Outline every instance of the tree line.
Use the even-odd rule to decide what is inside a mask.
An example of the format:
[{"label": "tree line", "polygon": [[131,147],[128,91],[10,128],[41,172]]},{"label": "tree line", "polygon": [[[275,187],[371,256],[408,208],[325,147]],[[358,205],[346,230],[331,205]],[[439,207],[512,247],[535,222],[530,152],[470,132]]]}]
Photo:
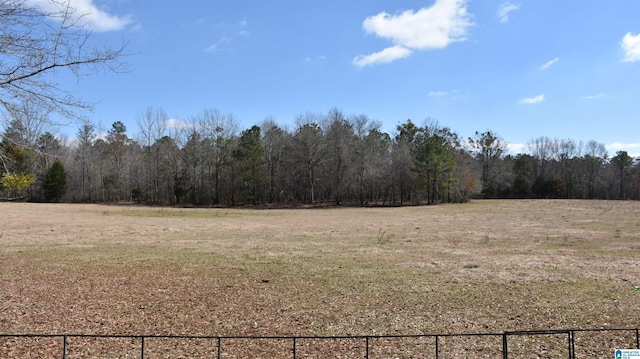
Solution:
[{"label": "tree line", "polygon": [[105,134],[90,123],[84,123],[72,140],[52,135],[47,114],[27,108],[11,117],[1,134],[0,151],[2,180],[0,184],[1,197],[40,201],[94,202],[133,202],[156,205],[231,206],[253,205],[272,206],[324,205],[385,206],[463,202],[473,198],[525,198],[640,199],[640,162],[621,150],[610,158],[604,145],[594,140],[584,143],[566,139],[537,138],[529,142],[524,153],[510,154],[506,143],[493,131],[476,132],[471,138],[462,138],[449,128],[434,121],[419,125],[410,120],[400,123],[392,134],[381,131],[381,124],[364,115],[348,115],[336,107],[323,114],[306,113],[297,116],[293,128],[280,127],[273,118],[242,130],[235,118],[214,109],[206,109],[184,122],[171,121],[162,109],[148,108],[137,116],[137,132],[130,134],[124,123],[116,120]]}]

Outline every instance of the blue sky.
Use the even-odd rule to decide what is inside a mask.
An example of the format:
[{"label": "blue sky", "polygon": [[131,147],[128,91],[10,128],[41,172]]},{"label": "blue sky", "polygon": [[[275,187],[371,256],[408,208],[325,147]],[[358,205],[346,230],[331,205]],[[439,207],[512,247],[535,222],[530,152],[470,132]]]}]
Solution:
[{"label": "blue sky", "polygon": [[295,117],[307,112],[325,114],[334,106],[349,115],[365,114],[382,123],[382,129],[392,134],[398,124],[410,119],[421,125],[429,118],[467,138],[477,131],[491,130],[516,147],[541,136],[587,141],[593,139],[606,145],[611,156],[619,149],[640,157],[640,0],[368,0],[356,1],[330,0],[70,0],[87,13],[95,42],[118,44],[126,40],[130,72],[122,74],[105,73],[77,80],[60,72],[57,80],[76,95],[96,105],[91,117],[106,129],[115,121],[124,121],[130,133],[137,133],[136,118],[148,107],[162,108],[172,119],[186,121],[208,107],[236,117],[242,130],[271,117],[282,126],[293,126]]}]

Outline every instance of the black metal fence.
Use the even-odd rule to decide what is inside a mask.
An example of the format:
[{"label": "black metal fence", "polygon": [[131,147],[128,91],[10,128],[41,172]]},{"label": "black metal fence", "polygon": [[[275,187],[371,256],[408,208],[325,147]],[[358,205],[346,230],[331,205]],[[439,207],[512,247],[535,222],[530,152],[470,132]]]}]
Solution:
[{"label": "black metal fence", "polygon": [[331,336],[200,336],[178,335],[99,335],[77,334],[0,334],[0,356],[12,358],[61,358],[65,359],[90,357],[115,358],[123,357],[144,359],[181,357],[234,358],[260,357],[269,358],[322,358],[329,357],[352,358],[455,358],[459,357],[492,358],[531,358],[533,353],[539,357],[558,358],[592,358],[613,357],[615,349],[640,349],[639,328],[602,328],[595,329],[540,330],[536,331],[508,331],[501,333],[473,333],[451,334]]}]

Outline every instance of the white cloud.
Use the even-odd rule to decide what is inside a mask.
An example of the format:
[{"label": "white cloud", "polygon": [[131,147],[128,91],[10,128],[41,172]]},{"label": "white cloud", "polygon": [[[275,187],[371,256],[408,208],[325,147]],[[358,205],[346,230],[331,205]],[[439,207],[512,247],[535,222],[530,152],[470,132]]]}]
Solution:
[{"label": "white cloud", "polygon": [[625,56],[623,61],[628,62],[640,61],[640,34],[634,35],[630,32],[623,37],[622,42],[622,47],[625,52]]},{"label": "white cloud", "polygon": [[640,143],[625,143],[615,142],[605,147],[608,151],[615,154],[618,151],[626,151],[632,157],[640,157]]},{"label": "white cloud", "polygon": [[458,95],[458,90],[440,90],[436,91],[431,91],[428,93],[428,97],[433,98],[442,98],[446,97],[453,98]]},{"label": "white cloud", "polygon": [[248,23],[245,17],[238,23],[238,25],[240,28],[238,34],[242,36],[246,36],[250,34],[251,33],[247,30],[248,26]]},{"label": "white cloud", "polygon": [[512,3],[508,1],[501,4],[498,9],[498,16],[500,20],[501,23],[507,23],[509,20],[509,14],[513,11],[517,11],[520,7],[520,5],[512,4]]},{"label": "white cloud", "polygon": [[553,59],[540,66],[540,70],[545,70],[547,69],[559,61],[559,58],[557,57]]},{"label": "white cloud", "polygon": [[[74,15],[83,21],[82,25],[92,30],[102,32],[118,30],[124,29],[127,25],[131,23],[131,18],[127,16],[123,17],[109,14],[96,6],[92,0],[69,0],[70,7],[75,10]],[[31,4],[39,7],[45,11],[52,12],[57,12],[63,10],[62,6],[65,2],[55,2],[48,0],[26,0]]]},{"label": "white cloud", "polygon": [[615,150],[628,149],[640,149],[640,143],[625,143],[615,142],[611,144],[607,146],[606,145],[607,149]]},{"label": "white cloud", "polygon": [[544,94],[540,94],[540,95],[533,97],[523,98],[518,101],[519,104],[536,104],[540,103],[544,101]]},{"label": "white cloud", "polygon": [[325,61],[329,58],[328,57],[324,55],[322,55],[315,57],[307,56],[304,60],[309,63],[316,62],[320,62]]},{"label": "white cloud", "polygon": [[231,43],[232,39],[226,36],[222,36],[219,40],[213,43],[203,50],[206,52],[216,52],[221,51],[228,50],[228,48],[221,48],[221,46],[227,44]]},{"label": "white cloud", "polygon": [[369,65],[373,65],[393,62],[395,60],[407,57],[412,54],[412,51],[402,46],[396,45],[396,46],[387,48],[381,51],[368,55],[363,56],[363,55],[358,56],[353,59],[353,64],[359,67],[363,67]]},{"label": "white cloud", "polygon": [[611,96],[606,94],[602,92],[595,95],[591,95],[581,96],[580,99],[587,100],[595,100],[606,97],[607,97]]},{"label": "white cloud", "polygon": [[353,64],[359,67],[391,62],[395,60],[409,56],[415,50],[422,50],[443,48],[454,42],[465,41],[467,33],[467,28],[472,25],[471,17],[466,10],[466,0],[437,0],[432,7],[422,8],[416,12],[408,10],[396,15],[390,15],[385,12],[366,18],[363,22],[363,27],[367,33],[372,33],[379,37],[391,40],[395,45],[375,53],[357,56],[353,60]]},{"label": "white cloud", "polygon": [[450,93],[447,91],[432,91],[428,93],[428,97],[436,97],[434,98],[440,97],[444,97],[448,95]]},{"label": "white cloud", "polygon": [[175,118],[171,118],[167,120],[162,124],[167,128],[172,129],[184,129],[193,128],[193,125],[181,120]]},{"label": "white cloud", "polygon": [[526,144],[518,143],[507,143],[507,148],[509,152],[513,154],[524,153],[526,152],[527,146]]}]

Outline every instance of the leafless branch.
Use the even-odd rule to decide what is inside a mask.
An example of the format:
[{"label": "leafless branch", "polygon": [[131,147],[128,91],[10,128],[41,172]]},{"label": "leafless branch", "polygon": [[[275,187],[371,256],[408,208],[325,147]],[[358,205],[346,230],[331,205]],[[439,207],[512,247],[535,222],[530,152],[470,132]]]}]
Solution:
[{"label": "leafless branch", "polygon": [[78,118],[83,110],[91,109],[92,105],[85,102],[60,88],[52,76],[61,71],[68,71],[79,78],[102,71],[123,72],[127,71],[127,65],[120,60],[125,56],[126,42],[117,47],[92,44],[91,33],[84,24],[84,14],[80,14],[70,4],[70,0],[49,0],[54,6],[46,9],[36,6],[25,0],[0,0],[0,104],[2,111],[10,113],[20,107],[19,104],[28,102],[37,107],[71,118]]}]

